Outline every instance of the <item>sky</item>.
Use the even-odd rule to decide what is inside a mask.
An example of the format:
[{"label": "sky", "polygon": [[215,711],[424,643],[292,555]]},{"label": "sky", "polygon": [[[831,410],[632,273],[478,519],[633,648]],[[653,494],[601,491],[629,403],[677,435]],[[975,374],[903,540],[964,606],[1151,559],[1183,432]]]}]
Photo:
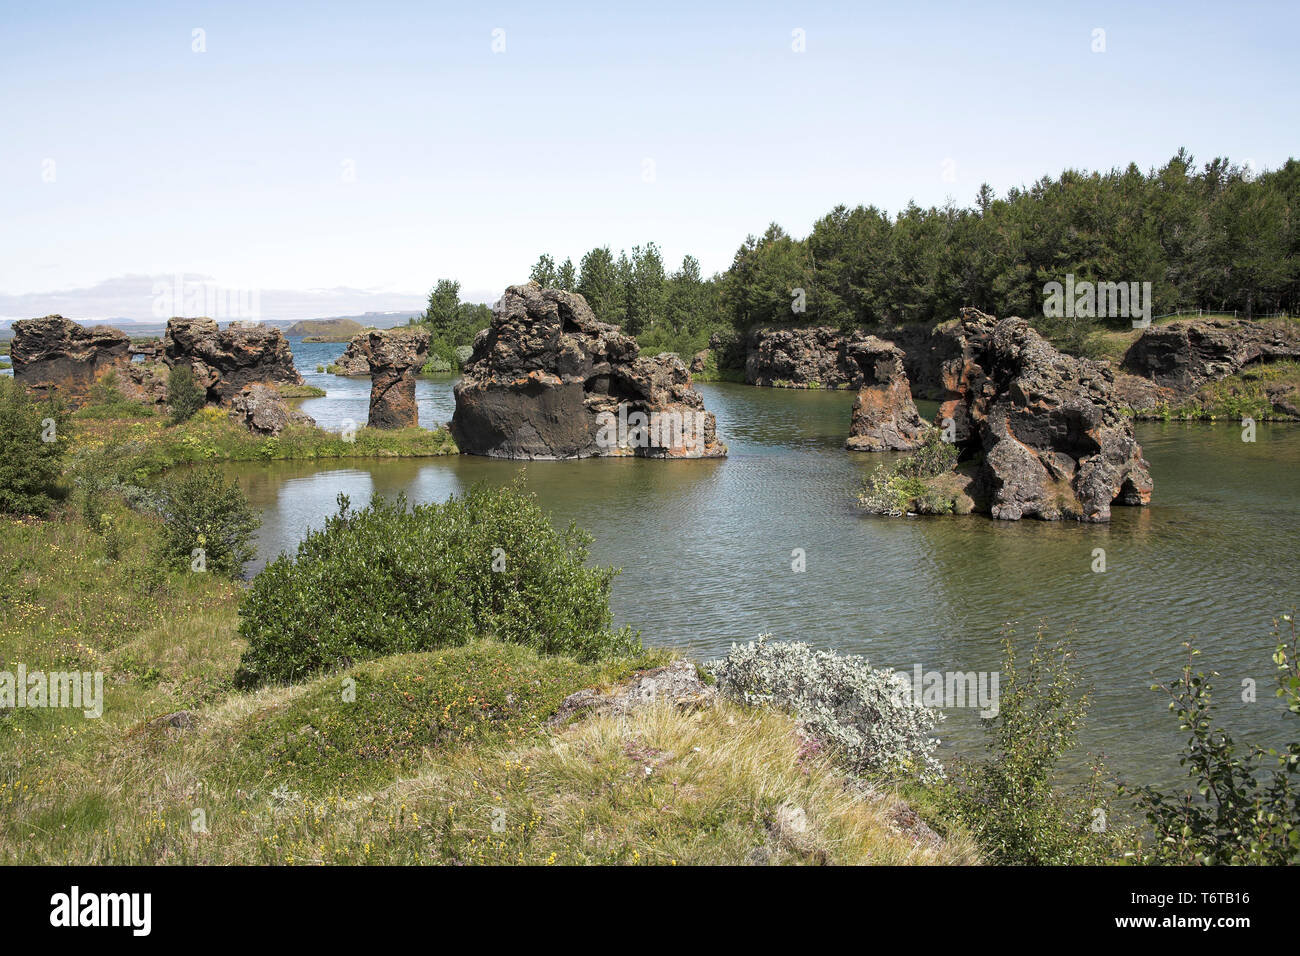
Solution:
[{"label": "sky", "polygon": [[0,16],[0,317],[156,318],[158,284],[184,280],[258,293],[266,319],[418,308],[437,278],[458,278],[465,299],[491,302],[544,252],[575,262],[591,247],[658,243],[671,267],[693,253],[707,274],[726,269],[742,241],[774,221],[799,237],[835,205],[971,204],[982,182],[1000,194],[1066,168],[1157,167],[1184,145],[1200,162],[1219,156],[1272,169],[1299,151],[1300,75],[1294,55],[1300,4],[1104,3],[530,3],[4,3]]}]

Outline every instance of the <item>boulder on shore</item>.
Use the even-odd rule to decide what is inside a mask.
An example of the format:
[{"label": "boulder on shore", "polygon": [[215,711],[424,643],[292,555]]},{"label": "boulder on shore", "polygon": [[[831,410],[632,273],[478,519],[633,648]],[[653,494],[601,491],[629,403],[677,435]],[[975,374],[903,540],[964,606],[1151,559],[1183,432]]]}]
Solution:
[{"label": "boulder on shore", "polygon": [[1067,517],[1093,522],[1109,521],[1111,505],[1148,505],[1153,485],[1149,469],[1115,389],[1115,373],[1105,363],[1075,358],[1057,351],[1022,318],[999,319],[965,308],[953,336],[958,352],[944,364],[944,380],[951,397],[942,404],[935,423],[951,433],[966,455],[983,455],[973,481],[973,496],[996,518],[1014,520],[1029,516],[1051,521]]},{"label": "boulder on shore", "polygon": [[910,451],[920,447],[929,428],[916,409],[903,363],[903,351],[893,344],[872,336],[850,342],[847,348],[848,357],[858,370],[853,377],[861,379],[862,383],[853,407],[849,438],[844,447],[857,451]]},{"label": "boulder on shore", "polygon": [[243,424],[254,434],[276,436],[289,424],[301,424],[314,425],[316,421],[304,413],[292,408],[274,386],[261,383],[255,383],[243,387],[231,402],[230,417]]},{"label": "boulder on shore", "polygon": [[372,330],[366,334],[362,345],[371,379],[371,388],[368,423],[370,427],[389,429],[418,426],[418,411],[415,396],[415,378],[427,359],[430,337],[426,329],[415,327],[403,327],[389,330]]},{"label": "boulder on shore", "polygon": [[39,400],[57,396],[74,408],[84,403],[97,380],[110,371],[125,373],[131,361],[130,340],[124,332],[108,326],[84,326],[58,315],[13,322],[14,334],[10,349],[14,379]]},{"label": "boulder on shore", "polygon": [[261,383],[302,385],[303,381],[293,364],[293,356],[287,339],[277,327],[234,323],[222,329],[210,318],[174,318],[168,320],[163,342],[165,360],[170,367],[185,362],[192,366],[199,385],[206,390],[208,402],[227,404],[247,385]]},{"label": "boulder on shore", "polygon": [[676,355],[641,356],[636,341],[613,325],[597,321],[582,295],[530,284],[509,287],[494,312],[490,326],[479,334],[455,390],[456,408],[450,428],[462,452],[501,458],[558,459],[631,455],[667,458],[725,457],[727,447],[717,439],[715,417],[706,410],[685,366]]}]

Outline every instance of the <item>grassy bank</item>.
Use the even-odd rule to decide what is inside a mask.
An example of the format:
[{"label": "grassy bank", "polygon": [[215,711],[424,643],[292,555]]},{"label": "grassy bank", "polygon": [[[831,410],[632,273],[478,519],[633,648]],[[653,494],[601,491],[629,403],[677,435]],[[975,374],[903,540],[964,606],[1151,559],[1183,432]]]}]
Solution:
[{"label": "grassy bank", "polygon": [[778,863],[973,862],[974,852],[960,837],[937,845],[918,841],[897,822],[907,814],[891,791],[865,788],[807,749],[790,716],[724,704],[691,713],[647,705],[623,717],[591,717],[553,728],[548,720],[567,693],[607,685],[670,656],[655,650],[593,664],[485,640],[433,652],[394,655],[342,668],[293,685],[235,691],[232,678],[244,645],[236,632],[241,585],[204,574],[156,570],[148,555],[158,531],[156,519],[114,507],[123,543],[117,559],[70,507],[45,520],[6,520],[0,535],[0,668],[98,670],[104,673],[103,717],[87,720],[78,709],[0,709],[0,862],[11,863]]},{"label": "grassy bank", "polygon": [[219,408],[205,408],[188,421],[173,426],[150,407],[118,399],[111,399],[80,408],[73,416],[71,462],[74,468],[92,466],[100,460],[112,460],[115,470],[142,478],[155,475],[177,465],[224,461],[321,460],[359,458],[427,457],[459,453],[446,429],[430,430],[418,427],[391,430],[358,428],[349,441],[342,434],[307,425],[288,425],[278,437],[254,435]]},{"label": "grassy bank", "polygon": [[1300,416],[1300,361],[1278,361],[1248,366],[1238,373],[1206,385],[1187,401],[1176,405],[1162,404],[1151,411],[1142,413],[1141,417],[1162,420],[1239,420],[1250,417],[1256,421],[1277,420],[1293,420]]}]

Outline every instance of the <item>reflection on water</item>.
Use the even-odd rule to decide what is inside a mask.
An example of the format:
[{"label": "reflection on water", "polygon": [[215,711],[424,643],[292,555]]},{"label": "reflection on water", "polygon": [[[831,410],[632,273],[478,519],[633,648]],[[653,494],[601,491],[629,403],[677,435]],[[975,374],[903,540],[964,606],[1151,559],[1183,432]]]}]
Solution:
[{"label": "reflection on water", "polygon": [[[1000,665],[999,635],[1010,621],[1024,637],[1041,623],[1055,636],[1072,630],[1097,699],[1084,744],[1132,779],[1170,779],[1178,772],[1172,756],[1182,742],[1161,698],[1148,689],[1153,676],[1170,677],[1181,663],[1181,642],[1195,635],[1204,650],[1204,663],[1226,675],[1219,697],[1234,728],[1276,744],[1284,711],[1272,696],[1270,621],[1297,601],[1295,544],[1300,518],[1295,476],[1300,465],[1300,426],[1260,425],[1256,444],[1242,443],[1234,425],[1144,424],[1137,429],[1157,483],[1150,509],[1116,508],[1110,526],[991,521],[980,516],[921,519],[868,518],[853,511],[853,490],[882,457],[844,452],[852,394],[768,389],[722,384],[699,386],[732,453],[728,460],[667,462],[633,459],[519,463],[468,457],[318,465],[286,463],[232,466],[263,515],[258,561],[294,546],[308,527],[319,526],[342,491],[358,506],[375,493],[439,501],[479,480],[502,485],[526,468],[529,486],[558,522],[576,521],[595,535],[594,560],[624,568],[613,593],[617,620],[640,628],[648,642],[679,646],[705,658],[762,632],[867,655],[874,663],[906,669],[992,671]],[[364,419],[368,382],[312,375],[331,394],[308,412],[326,420]],[[421,417],[426,426],[447,420],[452,410],[450,382],[421,381]],[[960,712],[943,726],[952,743],[969,747],[982,739],[971,712]],[[1245,704],[1237,691],[1246,677],[1259,682],[1259,703]],[[1093,548],[1105,548],[1108,571],[1092,574]],[[806,552],[806,572],[792,571],[792,550]]]}]

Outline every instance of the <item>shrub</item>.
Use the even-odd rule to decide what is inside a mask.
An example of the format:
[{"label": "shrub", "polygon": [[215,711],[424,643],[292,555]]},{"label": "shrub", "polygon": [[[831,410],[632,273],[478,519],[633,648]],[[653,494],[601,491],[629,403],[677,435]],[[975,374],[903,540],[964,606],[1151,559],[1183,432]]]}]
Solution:
[{"label": "shrub", "polygon": [[167,481],[160,490],[158,509],[163,521],[156,557],[162,566],[176,570],[193,570],[196,551],[201,551],[203,570],[229,577],[242,575],[243,565],[255,555],[250,541],[260,522],[236,481],[226,482],[213,470],[198,470]]},{"label": "shrub", "polygon": [[172,408],[169,424],[178,424],[189,420],[206,403],[206,395],[204,390],[198,383],[192,369],[189,365],[182,363],[171,367],[168,378],[167,404]]},{"label": "shrub", "polygon": [[476,634],[588,661],[639,648],[639,640],[627,630],[612,631],[609,592],[615,569],[585,567],[590,537],[573,524],[561,532],[553,527],[533,497],[518,483],[497,491],[480,485],[444,503],[419,504],[408,510],[406,500],[375,498],[367,508],[354,512],[345,496],[339,495],[339,512],[300,543],[295,556],[282,555],[255,577],[241,604],[240,634],[248,640],[239,679],[245,686],[268,681],[290,681],[322,668],[393,654],[465,644]]},{"label": "shrub", "polygon": [[957,462],[958,452],[954,444],[943,441],[938,429],[931,429],[920,447],[910,455],[891,464],[880,464],[864,481],[858,497],[859,506],[871,513],[897,516],[911,512],[930,514],[942,514],[954,511],[956,506],[951,496],[931,487],[931,480],[951,471]]},{"label": "shrub", "polygon": [[807,732],[832,749],[852,772],[921,772],[924,776],[942,777],[942,769],[934,755],[939,741],[930,734],[943,716],[938,710],[912,703],[908,681],[890,669],[873,669],[863,657],[816,650],[800,642],[770,642],[763,635],[756,641],[733,646],[727,657],[710,665],[720,694],[747,705],[770,705],[795,713]]},{"label": "shrub", "polygon": [[[1193,791],[1171,794],[1150,786],[1128,788],[1154,831],[1155,841],[1137,851],[1145,863],[1200,865],[1254,864],[1281,865],[1300,863],[1300,791],[1295,782],[1300,769],[1300,742],[1292,741],[1282,752],[1247,745],[1242,753],[1232,735],[1215,723],[1211,677],[1192,669],[1192,659],[1198,652],[1189,646],[1189,659],[1177,681],[1155,687],[1170,695],[1170,710],[1178,715],[1181,730],[1190,733],[1179,759],[1193,781]],[[1273,657],[1277,670],[1278,696],[1285,699],[1289,714],[1300,717],[1300,640],[1293,614],[1282,617],[1289,630],[1284,636],[1280,624],[1275,630],[1276,647]]]},{"label": "shrub", "polygon": [[91,388],[86,402],[74,413],[73,418],[80,420],[124,419],[153,417],[155,413],[153,408],[126,397],[121,390],[118,374],[115,370],[110,370],[99,378]]},{"label": "shrub", "polygon": [[24,387],[8,377],[0,378],[0,514],[45,516],[63,495],[60,483],[63,456],[67,445],[67,418],[62,409],[52,402],[39,404],[31,402]]},{"label": "shrub", "polygon": [[957,462],[958,454],[956,446],[952,443],[943,440],[940,431],[933,429],[928,432],[921,446],[909,456],[897,462],[896,467],[899,474],[905,477],[924,479],[934,478],[952,469]]},{"label": "shrub", "polygon": [[1081,677],[1068,641],[1049,646],[1045,635],[1039,631],[1024,666],[1020,665],[1010,633],[1004,638],[998,714],[982,720],[989,739],[990,758],[984,763],[959,762],[951,786],[940,796],[949,813],[978,840],[988,862],[1003,865],[1099,864],[1115,858],[1125,831],[1108,826],[1109,802],[1098,763],[1087,786],[1069,791],[1058,790],[1052,781],[1061,756],[1073,747],[1089,707],[1089,695],[1081,689]]}]

